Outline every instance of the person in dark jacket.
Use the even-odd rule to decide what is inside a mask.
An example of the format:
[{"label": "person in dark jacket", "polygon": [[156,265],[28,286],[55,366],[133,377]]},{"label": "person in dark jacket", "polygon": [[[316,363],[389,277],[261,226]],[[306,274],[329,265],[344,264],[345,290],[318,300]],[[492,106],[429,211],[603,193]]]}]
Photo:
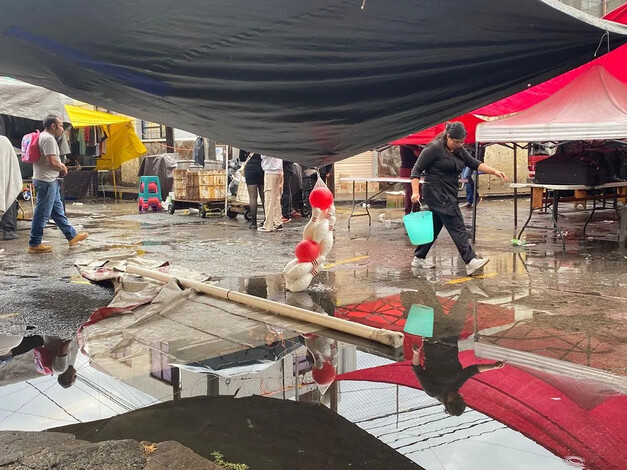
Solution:
[{"label": "person in dark jacket", "polygon": [[463,287],[456,302],[450,309],[448,314],[444,313],[443,307],[433,291],[427,288],[421,288],[419,284],[419,291],[420,301],[434,308],[433,337],[424,338],[420,347],[414,344],[413,349],[412,368],[424,392],[441,402],[449,415],[459,416],[464,412],[466,405],[460,390],[464,383],[473,376],[479,373],[502,368],[505,364],[501,361],[490,364],[476,364],[463,367],[459,359],[459,348],[458,343],[463,330],[473,297],[467,286]]},{"label": "person in dark jacket", "polygon": [[[465,227],[463,217],[457,201],[459,176],[464,166],[497,176],[507,182],[508,178],[504,173],[489,166],[472,157],[463,147],[466,131],[462,122],[451,122],[446,124],[445,131],[423,149],[411,173],[412,189],[412,202],[418,202],[421,196],[419,180],[424,171],[425,175],[422,196],[433,215],[434,242],[443,226],[447,229],[466,265],[467,274],[471,275],[489,262],[489,258],[478,258],[469,242],[469,234]],[[411,267],[431,268],[436,267],[425,260],[433,242],[416,247]]]}]

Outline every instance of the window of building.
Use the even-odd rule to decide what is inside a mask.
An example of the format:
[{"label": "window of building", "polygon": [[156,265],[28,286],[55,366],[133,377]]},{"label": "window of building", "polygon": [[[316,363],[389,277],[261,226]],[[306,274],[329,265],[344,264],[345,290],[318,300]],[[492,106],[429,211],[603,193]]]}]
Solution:
[{"label": "window of building", "polygon": [[165,140],[166,136],[165,125],[163,125],[147,121],[141,120],[141,128],[140,130],[141,134],[140,138],[143,140]]}]

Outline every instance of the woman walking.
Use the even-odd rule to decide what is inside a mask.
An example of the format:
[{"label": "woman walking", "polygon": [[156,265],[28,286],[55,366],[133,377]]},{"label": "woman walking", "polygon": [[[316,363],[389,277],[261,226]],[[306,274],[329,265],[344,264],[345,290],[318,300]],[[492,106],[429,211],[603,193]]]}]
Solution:
[{"label": "woman walking", "polygon": [[[459,176],[465,165],[474,170],[494,175],[507,182],[508,178],[504,173],[489,166],[472,157],[462,146],[467,133],[462,122],[451,122],[446,124],[445,131],[424,148],[411,172],[412,192],[412,202],[418,202],[420,198],[420,188],[419,179],[423,172],[425,173],[422,195],[424,200],[433,214],[434,242],[443,226],[447,229],[461,256],[466,265],[466,274],[471,275],[489,262],[489,258],[478,258],[469,242],[469,234],[465,227],[463,217],[457,201]],[[416,246],[411,267],[434,268],[434,264],[427,262],[425,259],[433,243]]]}]

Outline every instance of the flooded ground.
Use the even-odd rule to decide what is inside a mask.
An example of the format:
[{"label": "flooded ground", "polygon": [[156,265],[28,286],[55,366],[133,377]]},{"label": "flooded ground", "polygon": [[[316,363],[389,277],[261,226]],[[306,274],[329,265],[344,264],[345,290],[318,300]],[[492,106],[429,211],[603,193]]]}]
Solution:
[{"label": "flooded ground", "polygon": [[[282,233],[263,234],[249,230],[243,219],[201,218],[194,214],[138,213],[133,203],[68,205],[70,220],[91,232],[87,242],[69,250],[57,230],[47,230],[45,239],[55,248],[54,254],[26,255],[28,224],[20,221],[21,240],[3,243],[0,301],[0,328],[5,335],[25,336],[12,360],[0,366],[0,430],[41,430],[105,419],[164,402],[199,396],[261,396],[300,402],[321,403],[356,426],[345,432],[348,443],[363,440],[359,428],[420,468],[627,468],[626,376],[627,254],[615,241],[616,222],[592,222],[584,242],[579,239],[586,215],[572,214],[560,220],[567,232],[566,247],[543,231],[527,232],[528,247],[512,247],[512,201],[484,201],[478,208],[477,252],[492,259],[482,274],[469,279],[449,237],[443,233],[431,252],[436,270],[410,269],[412,253],[397,210],[374,209],[371,227],[365,218],[353,219],[347,230],[348,207],[339,205],[335,244],[325,267],[305,293],[289,294],[279,273],[292,256],[306,221],[293,219]],[[156,311],[149,319],[114,317],[74,334],[95,309],[107,306],[116,294],[109,283],[91,283],[79,275],[74,263],[97,258],[124,259],[131,256],[156,265],[163,262],[204,275],[220,286],[372,326],[406,332],[403,348],[395,349],[325,331],[306,334],[296,328],[240,323],[223,327],[218,318],[224,311],[223,305],[186,298],[190,305]],[[338,452],[324,462],[311,457],[321,449],[300,449],[297,444],[267,445],[256,453],[236,452],[245,442],[232,446],[216,441],[216,448],[201,447],[202,425],[196,434],[183,443],[209,460],[213,450],[221,450],[227,461],[246,463],[252,468],[347,468]],[[63,389],[56,370],[41,374],[41,349],[60,340],[76,370],[76,382]],[[117,438],[136,437],[139,429],[151,442],[151,425],[130,419],[126,427],[112,421]],[[326,427],[319,423],[289,428],[323,441]],[[83,432],[86,440],[107,440],[112,435]],[[292,457],[293,467],[271,459],[279,454]],[[156,308],[154,296],[137,313]],[[362,468],[383,467],[354,460]]]}]

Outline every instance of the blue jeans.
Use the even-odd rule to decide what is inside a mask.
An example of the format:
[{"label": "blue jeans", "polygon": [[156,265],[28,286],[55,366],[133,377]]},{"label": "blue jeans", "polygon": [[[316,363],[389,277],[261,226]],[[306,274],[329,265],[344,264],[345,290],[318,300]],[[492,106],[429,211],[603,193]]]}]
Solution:
[{"label": "blue jeans", "polygon": [[466,202],[472,204],[474,199],[474,190],[475,192],[474,182],[472,178],[473,170],[468,167],[464,167],[461,176],[463,179],[467,179],[465,184],[466,196]]},{"label": "blue jeans", "polygon": [[70,224],[65,214],[60,192],[60,187],[58,181],[48,182],[33,180],[36,196],[36,204],[32,221],[29,245],[34,246],[40,245],[42,240],[44,228],[51,217],[55,223],[69,241],[76,236],[76,231]]}]

